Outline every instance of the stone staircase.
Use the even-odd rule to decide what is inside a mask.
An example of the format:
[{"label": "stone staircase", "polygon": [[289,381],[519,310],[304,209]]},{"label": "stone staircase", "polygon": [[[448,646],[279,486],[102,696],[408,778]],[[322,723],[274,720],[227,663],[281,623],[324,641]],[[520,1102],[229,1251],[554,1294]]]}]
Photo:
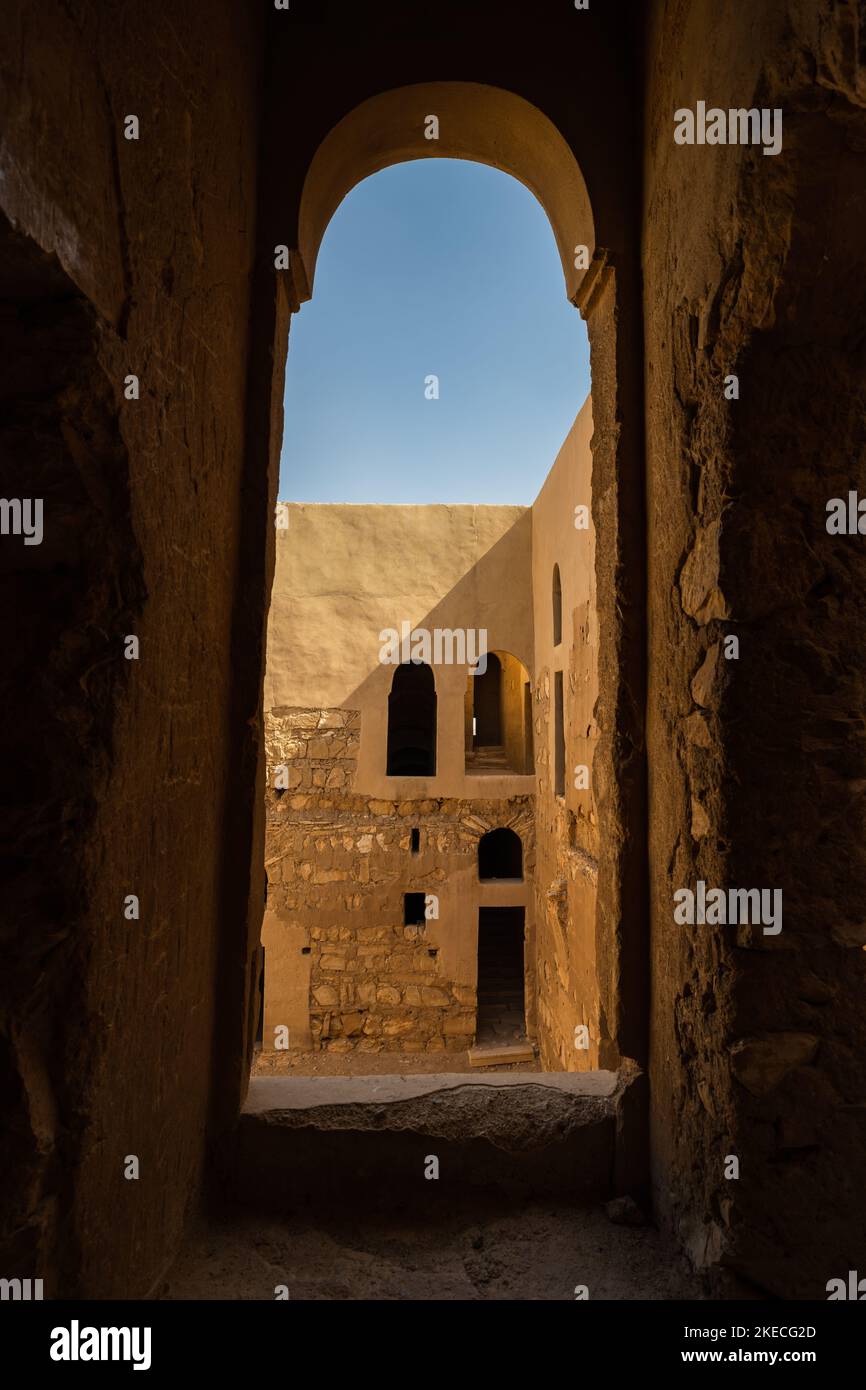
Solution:
[{"label": "stone staircase", "polygon": [[502,775],[514,771],[507,762],[504,746],[500,745],[481,745],[466,752],[465,771],[473,775],[486,774],[497,774]]}]

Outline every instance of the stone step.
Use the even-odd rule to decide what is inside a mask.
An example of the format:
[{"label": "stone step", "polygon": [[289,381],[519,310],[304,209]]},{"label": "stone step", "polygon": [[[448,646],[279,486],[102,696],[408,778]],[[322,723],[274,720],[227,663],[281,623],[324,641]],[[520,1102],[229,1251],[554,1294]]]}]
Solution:
[{"label": "stone step", "polygon": [[[376,1077],[253,1077],[237,1134],[233,1165],[232,1195],[237,1202],[273,1211],[351,1201],[358,1210],[393,1207],[396,1201],[429,1209],[430,1201],[445,1200],[463,1190],[494,1190],[514,1196],[601,1197],[611,1195],[617,1130],[618,1074],[598,1071],[585,1073],[471,1073]],[[424,1180],[430,1157],[439,1159],[439,1181]],[[532,1048],[522,1049],[520,1055],[533,1060]],[[515,1060],[511,1047],[498,1051]]]},{"label": "stone step", "polygon": [[483,1043],[470,1049],[468,1056],[470,1065],[474,1067],[482,1067],[530,1062],[535,1060],[535,1050],[527,1041],[503,1044]]}]

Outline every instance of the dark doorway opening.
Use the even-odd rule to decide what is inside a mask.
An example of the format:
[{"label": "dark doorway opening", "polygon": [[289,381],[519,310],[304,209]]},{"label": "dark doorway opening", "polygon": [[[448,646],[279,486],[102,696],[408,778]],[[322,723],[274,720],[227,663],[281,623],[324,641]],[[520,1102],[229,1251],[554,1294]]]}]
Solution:
[{"label": "dark doorway opening", "polygon": [[513,1043],[525,1040],[524,945],[524,907],[481,907],[479,911],[476,1045]]},{"label": "dark doorway opening", "polygon": [[265,978],[265,948],[260,947],[260,967],[258,983],[257,1012],[257,1020],[255,1036],[255,1045],[260,1050],[263,1044],[264,1028],[264,1000]]},{"label": "dark doorway opening", "polygon": [[436,736],[437,700],[432,669],[424,663],[406,662],[396,667],[388,703],[387,776],[434,776],[436,769]]},{"label": "dark doorway opening", "polygon": [[501,690],[502,670],[500,661],[494,653],[488,653],[485,673],[474,676],[474,747],[502,745],[501,710]]},{"label": "dark doorway opening", "polygon": [[480,880],[502,879],[523,880],[522,850],[522,840],[512,829],[502,827],[489,832],[480,839],[478,850],[478,868]]}]

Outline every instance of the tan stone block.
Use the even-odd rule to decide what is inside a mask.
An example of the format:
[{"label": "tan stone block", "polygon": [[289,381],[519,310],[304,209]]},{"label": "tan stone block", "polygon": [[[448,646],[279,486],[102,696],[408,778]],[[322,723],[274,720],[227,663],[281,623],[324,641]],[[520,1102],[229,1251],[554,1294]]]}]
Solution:
[{"label": "tan stone block", "polygon": [[347,1053],[353,1051],[354,1045],[350,1039],[346,1038],[340,1038],[327,1042],[327,1049],[329,1052],[340,1053]]},{"label": "tan stone block", "polygon": [[691,694],[697,704],[705,708],[711,707],[715,701],[719,656],[722,645],[718,642],[714,642],[707,650],[703,663],[693,678],[691,684]]},{"label": "tan stone block", "polygon": [[383,1019],[383,1032],[386,1037],[403,1036],[413,1031],[416,1026],[415,1021],[411,1018],[387,1017]]},{"label": "tan stone block", "polygon": [[319,1005],[325,1006],[335,1005],[338,1001],[338,992],[333,986],[325,984],[326,985],[320,985],[313,989],[313,997]]},{"label": "tan stone block", "polygon": [[374,815],[393,815],[395,810],[394,803],[376,799],[372,799],[367,803],[369,811]]},{"label": "tan stone block", "polygon": [[364,1020],[363,1016],[360,1012],[356,1012],[345,1013],[341,1015],[341,1025],[343,1034],[349,1036],[361,1033]]},{"label": "tan stone block", "polygon": [[448,1017],[444,1020],[444,1031],[446,1038],[458,1036],[471,1036],[475,1031],[475,1020],[473,1015],[456,1015]]},{"label": "tan stone block", "polygon": [[710,829],[710,821],[704,806],[692,795],[691,802],[691,834],[694,839],[698,840],[706,836]]},{"label": "tan stone block", "polygon": [[321,713],[316,709],[296,709],[286,717],[289,729],[301,728],[311,731],[316,730]]},{"label": "tan stone block", "polygon": [[467,985],[460,985],[456,984],[452,986],[452,990],[457,1003],[470,1006],[474,1008],[476,1004],[476,989]]},{"label": "tan stone block", "polygon": [[322,955],[320,962],[320,968],[324,971],[341,971],[346,969],[346,959],[344,956],[333,954]]},{"label": "tan stone block", "polygon": [[316,866],[314,870],[313,881],[316,885],[321,885],[336,882],[343,882],[349,879],[349,874],[347,870],[341,869],[332,869]]},{"label": "tan stone block", "polygon": [[421,989],[417,986],[407,986],[403,992],[403,1001],[405,1005],[417,1007],[421,1005]]},{"label": "tan stone block", "polygon": [[425,1051],[432,1052],[445,1050],[446,1045],[444,1038],[438,1036],[427,1039],[426,1047]]},{"label": "tan stone block", "polygon": [[438,1008],[443,1007],[449,1007],[451,1003],[451,999],[447,991],[441,988],[433,987],[426,987],[421,990],[422,996],[422,1001],[425,1006]]},{"label": "tan stone block", "polygon": [[369,981],[365,980],[360,982],[357,987],[357,999],[359,1004],[368,1006],[375,1003],[376,991],[376,985],[375,981]]},{"label": "tan stone block", "polygon": [[333,729],[342,728],[344,724],[347,712],[340,709],[326,709],[318,712],[316,728],[325,729]]},{"label": "tan stone block", "polygon": [[377,1002],[385,1004],[399,1004],[401,1001],[399,988],[390,986],[381,986],[377,988],[376,995]]},{"label": "tan stone block", "polygon": [[712,743],[710,731],[705,717],[699,712],[695,711],[684,720],[683,725],[684,732],[688,741],[700,747],[709,748]]},{"label": "tan stone block", "polygon": [[359,947],[358,952],[359,963],[362,969],[369,970],[373,970],[384,969],[387,957],[381,952],[369,952],[369,948]]},{"label": "tan stone block", "polygon": [[364,1019],[363,1032],[367,1035],[373,1037],[379,1036],[383,1030],[382,1019],[375,1015],[369,1015]]},{"label": "tan stone block", "polygon": [[402,971],[407,972],[412,972],[415,963],[414,957],[410,952],[395,950],[389,953],[388,960],[389,969],[394,972]]}]

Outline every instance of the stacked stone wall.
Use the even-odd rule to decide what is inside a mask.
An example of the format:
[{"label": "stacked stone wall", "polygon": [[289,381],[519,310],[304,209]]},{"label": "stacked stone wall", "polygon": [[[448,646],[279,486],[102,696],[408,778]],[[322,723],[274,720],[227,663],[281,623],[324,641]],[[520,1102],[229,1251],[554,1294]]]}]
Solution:
[{"label": "stacked stone wall", "polygon": [[[363,796],[353,791],[360,734],[360,714],[342,709],[277,709],[267,716],[268,774],[266,852],[269,910],[280,920],[305,928],[310,961],[310,1025],[314,1047],[336,1052],[463,1051],[472,1043],[476,1024],[475,966],[480,887],[477,880],[477,849],[480,836],[499,825],[511,826],[524,842],[524,877],[532,875],[532,798],[486,799],[433,798],[385,800]],[[404,894],[425,894],[424,923],[404,922]],[[418,852],[412,850],[412,830],[419,833]]]}]

